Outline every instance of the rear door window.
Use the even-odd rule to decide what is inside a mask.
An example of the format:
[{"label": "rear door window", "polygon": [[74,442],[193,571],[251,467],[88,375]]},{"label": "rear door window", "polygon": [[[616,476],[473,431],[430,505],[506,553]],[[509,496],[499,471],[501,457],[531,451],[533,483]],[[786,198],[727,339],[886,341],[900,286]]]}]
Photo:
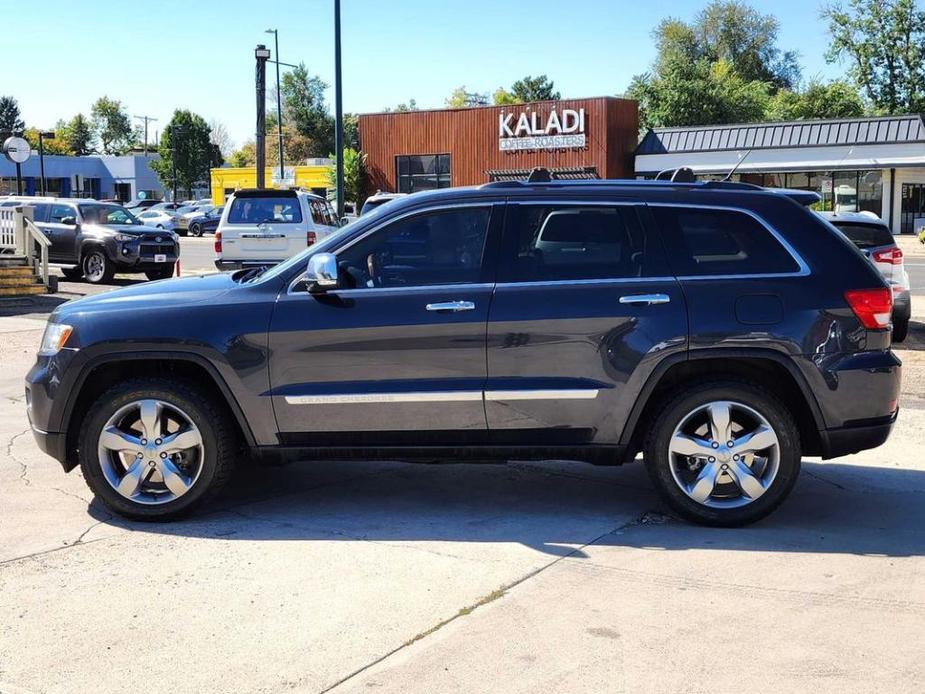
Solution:
[{"label": "rear door window", "polygon": [[895,240],[889,229],[884,225],[878,224],[848,223],[833,221],[834,226],[838,229],[853,243],[861,249],[895,245]]},{"label": "rear door window", "polygon": [[46,203],[37,203],[33,205],[33,222],[44,223],[49,222],[49,217],[48,217],[51,205]]},{"label": "rear door window", "polygon": [[678,206],[650,206],[656,225],[662,233],[672,269],[677,276],[712,276],[791,273],[800,270],[797,262],[770,230],[749,214],[734,210],[706,208],[689,208]]},{"label": "rear door window", "polygon": [[575,205],[510,205],[504,245],[504,256],[500,266],[502,281],[513,282],[612,279],[622,279],[665,276],[669,274],[658,239],[649,238],[641,224],[635,207],[631,205],[597,206]]},{"label": "rear door window", "polygon": [[271,196],[257,198],[247,197],[235,198],[229,212],[227,222],[231,224],[289,223],[302,223],[302,215],[298,198],[294,197]]}]

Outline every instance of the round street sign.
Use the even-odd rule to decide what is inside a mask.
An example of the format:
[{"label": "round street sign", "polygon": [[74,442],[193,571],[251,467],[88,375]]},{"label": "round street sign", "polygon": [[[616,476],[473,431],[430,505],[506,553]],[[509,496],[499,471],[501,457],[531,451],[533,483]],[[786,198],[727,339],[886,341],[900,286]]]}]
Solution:
[{"label": "round street sign", "polygon": [[138,200],[145,200],[146,198],[146,192],[144,191],[139,191],[137,195]]},{"label": "round street sign", "polygon": [[4,141],[3,146],[3,151],[4,155],[10,162],[14,163],[21,164],[28,160],[31,154],[31,149],[27,141],[23,138],[15,136],[11,136]]}]

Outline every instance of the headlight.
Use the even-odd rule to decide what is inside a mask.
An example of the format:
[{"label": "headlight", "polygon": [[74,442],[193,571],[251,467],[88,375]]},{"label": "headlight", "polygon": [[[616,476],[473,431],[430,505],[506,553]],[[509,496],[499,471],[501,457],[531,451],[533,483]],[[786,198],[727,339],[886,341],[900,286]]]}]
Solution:
[{"label": "headlight", "polygon": [[39,351],[39,355],[44,356],[51,356],[57,353],[62,349],[73,330],[73,327],[65,324],[57,323],[47,323]]},{"label": "headlight", "polygon": [[115,238],[119,242],[124,243],[134,241],[137,237],[132,235],[124,234],[117,234]]}]

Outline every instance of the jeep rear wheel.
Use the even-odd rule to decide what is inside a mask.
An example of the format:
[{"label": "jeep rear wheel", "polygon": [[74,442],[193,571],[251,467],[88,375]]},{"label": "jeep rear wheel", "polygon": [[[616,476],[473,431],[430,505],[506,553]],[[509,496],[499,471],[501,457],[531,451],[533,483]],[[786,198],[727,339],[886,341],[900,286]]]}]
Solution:
[{"label": "jeep rear wheel", "polygon": [[115,268],[101,249],[95,249],[87,252],[84,256],[82,262],[82,269],[84,278],[89,282],[93,284],[98,284],[107,283],[111,281],[115,273]]},{"label": "jeep rear wheel", "polygon": [[775,510],[791,491],[800,470],[800,451],[799,432],[788,410],[775,396],[756,385],[730,382],[696,385],[665,404],[649,430],[644,451],[647,468],[652,481],[670,507],[684,517],[697,523],[720,526],[737,526],[754,522]]},{"label": "jeep rear wheel", "polygon": [[159,378],[142,378],[118,385],[103,393],[91,407],[92,416],[82,430],[79,455],[82,472],[89,487],[108,508],[121,515],[138,520],[167,520],[186,513],[221,488],[232,470],[236,451],[234,431],[224,408],[190,384]]}]

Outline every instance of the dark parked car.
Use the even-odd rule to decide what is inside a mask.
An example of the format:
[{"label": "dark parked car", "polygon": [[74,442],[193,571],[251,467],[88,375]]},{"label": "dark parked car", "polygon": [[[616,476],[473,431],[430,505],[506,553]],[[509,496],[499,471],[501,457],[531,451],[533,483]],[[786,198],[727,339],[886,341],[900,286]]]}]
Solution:
[{"label": "dark parked car", "polygon": [[40,446],[70,470],[79,464],[91,489],[109,508],[132,518],[170,518],[187,511],[223,485],[244,446],[262,461],[314,458],[461,459],[568,458],[603,464],[627,463],[643,452],[651,480],[674,511],[697,522],[736,526],[766,516],[782,502],[796,482],[802,454],[833,458],[880,445],[889,435],[898,411],[901,363],[890,350],[891,291],[882,277],[843,237],[804,206],[819,196],[799,191],[765,190],[747,183],[592,182],[503,183],[414,194],[375,211],[277,266],[130,287],[64,304],[53,313],[26,385],[28,415]]},{"label": "dark parked car", "polygon": [[50,240],[49,261],[67,266],[62,270],[66,278],[75,279],[83,276],[89,283],[109,283],[115,273],[143,273],[150,279],[164,279],[172,276],[179,251],[176,235],[171,232],[145,226],[128,210],[118,204],[60,199],[33,203],[36,224]]},{"label": "dark parked car", "polygon": [[196,237],[200,237],[205,233],[214,233],[218,227],[224,209],[224,205],[219,207],[215,207],[208,211],[200,215],[192,217],[188,219],[188,230],[190,235]]}]

